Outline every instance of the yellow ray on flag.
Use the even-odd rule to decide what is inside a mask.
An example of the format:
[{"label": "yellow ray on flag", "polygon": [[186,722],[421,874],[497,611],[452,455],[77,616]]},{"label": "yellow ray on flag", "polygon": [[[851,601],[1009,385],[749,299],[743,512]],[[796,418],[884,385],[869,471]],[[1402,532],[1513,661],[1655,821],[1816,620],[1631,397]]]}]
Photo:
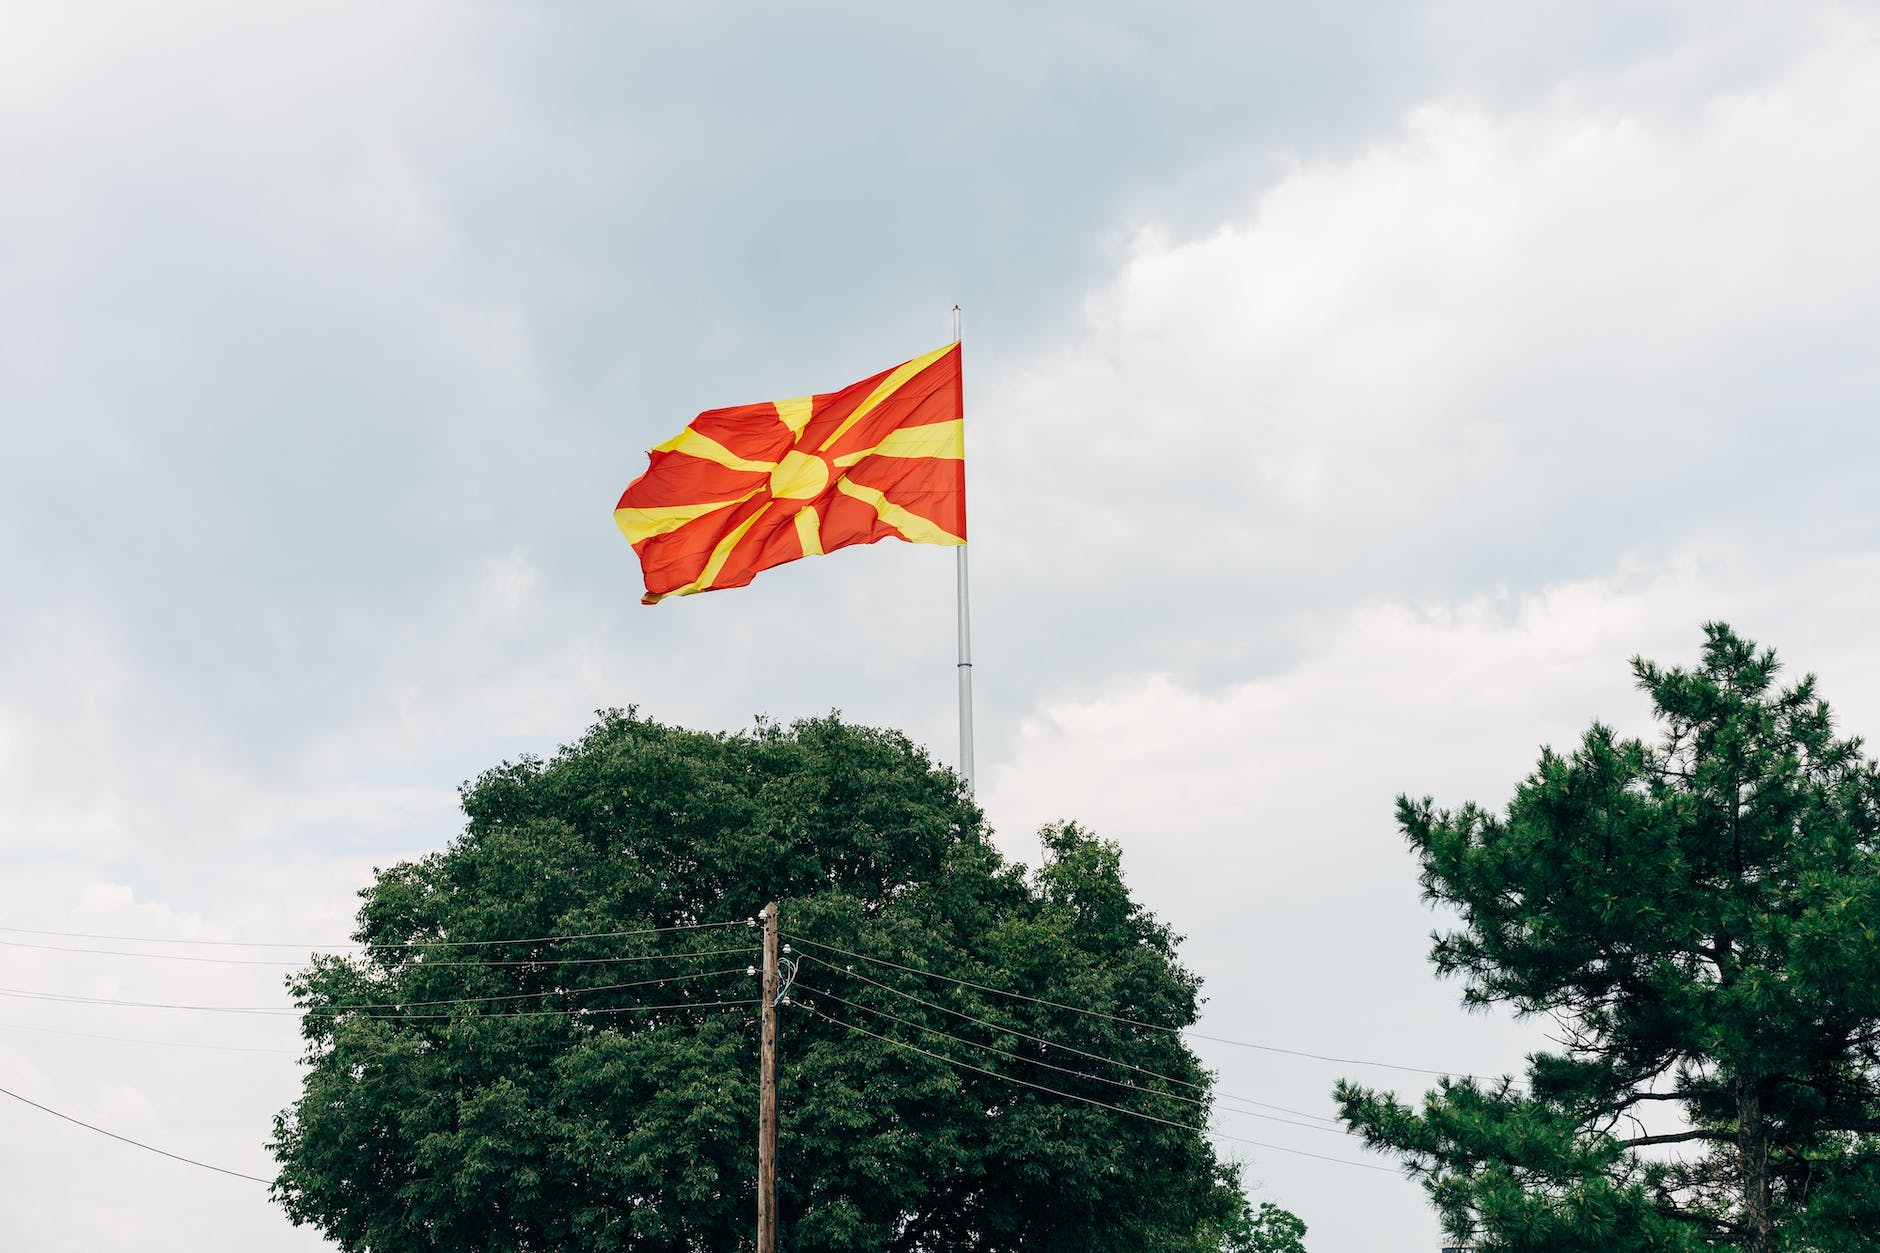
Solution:
[{"label": "yellow ray on flag", "polygon": [[649,454],[649,468],[624,491],[616,507],[615,520],[641,560],[648,604],[672,596],[746,585],[762,570],[810,555],[891,538],[924,544],[963,545],[966,537],[963,404],[960,346],[955,342],[833,393],[706,411]]}]

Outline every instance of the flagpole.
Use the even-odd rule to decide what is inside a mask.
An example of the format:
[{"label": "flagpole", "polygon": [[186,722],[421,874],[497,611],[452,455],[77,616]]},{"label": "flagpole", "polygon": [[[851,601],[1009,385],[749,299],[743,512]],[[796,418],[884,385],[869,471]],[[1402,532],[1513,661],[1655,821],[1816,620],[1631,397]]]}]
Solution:
[{"label": "flagpole", "polygon": [[[974,758],[968,564],[967,546],[963,543],[956,548],[956,575],[958,630],[958,658],[957,665],[959,711],[958,715],[960,775],[969,793],[974,790]],[[953,331],[956,344],[961,344],[961,306],[953,306]],[[964,382],[963,357],[962,353],[961,371],[962,415]]]}]

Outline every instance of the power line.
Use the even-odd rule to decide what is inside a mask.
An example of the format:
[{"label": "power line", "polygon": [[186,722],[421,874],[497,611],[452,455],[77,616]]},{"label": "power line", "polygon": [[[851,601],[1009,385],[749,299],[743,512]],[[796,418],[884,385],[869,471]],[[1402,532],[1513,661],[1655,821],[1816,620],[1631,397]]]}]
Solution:
[{"label": "power line", "polygon": [[1206,1131],[1203,1127],[1134,1110],[1121,1106],[1027,1081],[950,1057],[882,1034],[824,1013],[807,1004],[801,1007],[812,1016],[903,1049],[924,1055],[947,1064],[1044,1092],[1159,1124],[1193,1132]]},{"label": "power line", "polygon": [[[561,966],[614,964],[752,953],[749,948],[703,950],[681,953],[632,955],[583,958],[525,958],[458,960],[424,960],[420,965],[429,969],[456,967],[496,968],[518,966]],[[285,967],[299,967],[307,964],[306,959],[265,959],[229,958],[184,954],[79,948],[0,939],[1,946],[74,954],[113,956],[210,964]]]},{"label": "power line", "polygon": [[1464,1078],[1490,1080],[1489,1076],[1477,1075],[1469,1072],[1440,1070],[1372,1060],[1340,1057],[1205,1034],[1190,1028],[1182,1028],[1180,1032],[1193,1038],[1251,1050],[1273,1053],[1342,1065],[1364,1066],[1446,1078]]},{"label": "power line", "polygon": [[1204,1133],[1211,1138],[1264,1148],[1336,1164],[1364,1169],[1397,1176],[1399,1172],[1392,1168],[1332,1156],[1232,1135],[1208,1129]]},{"label": "power line", "polygon": [[[578,1019],[595,1016],[720,1006],[760,1004],[756,999],[700,1002],[689,1001],[649,1005],[609,1006],[574,1006],[563,1008],[507,1011],[468,1015],[446,1012],[360,1012],[356,1017],[369,1021],[463,1021],[482,1022],[499,1019],[565,1016]],[[297,1012],[293,1010],[249,1011],[285,1015]],[[214,1007],[167,1006],[149,1006],[153,1008],[172,1008],[185,1009]]]},{"label": "power line", "polygon": [[[1450,1071],[1375,1060],[1337,1056],[1214,1035],[1188,1027],[1173,1027],[1051,1000],[943,974],[823,943],[794,933],[784,933],[794,941],[870,963],[996,995],[1154,1031],[1184,1035],[1218,1044],[1342,1065],[1361,1066],[1441,1077],[1449,1076],[1487,1080],[1492,1077],[1461,1071]],[[383,952],[491,946],[618,938],[753,925],[749,918],[613,931],[482,940],[446,940],[385,943],[302,944],[294,942],[181,939],[45,930],[0,925],[0,932],[105,941],[200,946],[302,948],[309,950]],[[636,955],[628,957],[576,959],[518,959],[472,963],[426,963],[438,966],[453,964],[476,965],[599,964],[686,955]],[[221,960],[231,964],[276,964],[248,959],[190,959],[183,955],[112,953],[116,955],[191,960]],[[0,941],[5,944],[73,952],[99,951],[28,945],[20,941]],[[743,950],[715,950],[698,956]],[[1176,1083],[1188,1082],[1167,1076],[1158,1076]]]},{"label": "power line", "polygon": [[841,967],[809,953],[800,953],[801,957],[834,972],[859,981],[896,996],[980,1026],[1087,1059],[1112,1065],[1152,1078],[1195,1090],[1211,1090],[1216,1097],[1336,1125],[1336,1120],[1325,1116],[1223,1092],[1204,1084],[1174,1076],[1116,1058],[1093,1052],[972,1015],[911,993],[854,971],[852,967]]},{"label": "power line", "polygon": [[966,980],[817,942],[791,933],[790,938],[798,942],[875,964],[1009,998],[1167,1033],[1178,1033],[1180,1029],[1054,1001]]},{"label": "power line", "polygon": [[0,925],[0,930],[8,933],[107,941],[199,946],[245,947],[256,948],[337,949],[364,947],[354,942],[324,943],[280,942],[192,939],[88,933],[26,928]]},{"label": "power line", "polygon": [[297,1055],[301,1050],[250,1046],[232,1046],[180,1041],[170,1041],[75,1031],[16,1023],[0,1022],[0,1028],[79,1038],[178,1048],[184,1048],[226,1052],[263,1053],[282,1055]]},{"label": "power line", "polygon": [[132,957],[226,965],[252,965],[282,967],[300,966],[306,964],[304,959],[260,959],[226,958],[188,954],[138,952],[122,950],[105,950],[45,944],[24,941],[0,939],[0,946],[63,953]]},{"label": "power line", "polygon": [[910,993],[856,972],[851,968],[841,967],[805,952],[802,957],[826,968],[923,1006],[1036,1043],[1061,1050],[1096,1061],[1105,1062],[1168,1082],[1199,1089],[1203,1085],[1142,1067],[1135,1064],[1084,1050],[981,1018]]},{"label": "power line", "polygon": [[1439,1070],[1371,1060],[1339,1057],[1205,1034],[1188,1027],[1173,1027],[1046,999],[950,976],[822,943],[791,933],[792,940],[856,959],[992,994],[1127,1025],[1170,1034],[1181,1034],[1232,1046],[1346,1065],[1365,1066],[1443,1077],[1488,1078],[1464,1072]]},{"label": "power line", "polygon": [[565,934],[502,939],[450,941],[446,940],[381,943],[340,942],[322,943],[188,939],[100,934],[0,926],[0,930],[9,933],[107,941],[178,945],[323,950],[358,950],[377,951],[487,946],[613,938],[700,930],[751,924],[746,918],[725,921],[669,925],[661,927],[577,934]]},{"label": "power line", "polygon": [[448,1013],[409,1013],[365,1014],[360,1017],[370,1021],[470,1021],[479,1023],[505,1019],[566,1016],[577,1020],[605,1015],[676,1010],[690,1010],[732,1006],[754,1006],[762,1003],[757,998],[748,999],[666,1003],[662,1004],[626,1006],[585,1006],[562,1009],[536,1010],[519,1010],[482,1014],[465,1017]]},{"label": "power line", "polygon": [[1022,1064],[1040,1066],[1068,1076],[1111,1085],[1148,1096],[1177,1102],[1219,1114],[1233,1114],[1321,1132],[1345,1135],[1353,1134],[1329,1118],[1283,1107],[1265,1106],[1319,1121],[1305,1122],[1217,1102],[1245,1100],[1226,1093],[1213,1092],[1216,1102],[1172,1092],[1164,1092],[1130,1080],[1119,1080],[1044,1061],[951,1034],[806,985],[799,986],[840,1003],[964,1046],[983,1050]]},{"label": "power line", "polygon": [[[565,1017],[578,1021],[612,1015],[759,1005],[758,998],[690,1001],[624,1006],[589,1006],[536,1010],[519,1010],[471,1015],[447,1013],[374,1013],[358,1015],[361,1019],[378,1022],[448,1021],[454,1023],[481,1023],[519,1018]],[[139,1043],[164,1044],[168,1042],[59,1031],[48,1028],[21,1028],[59,1034]],[[191,1044],[186,1047],[215,1048],[220,1046]],[[292,1053],[296,1050],[256,1050]]]},{"label": "power line", "polygon": [[48,1114],[91,1131],[161,1156],[210,1171],[266,1185],[271,1184],[270,1180],[189,1158],[107,1130],[41,1104],[5,1088],[0,1088],[0,1095],[5,1095]]},{"label": "power line", "polygon": [[5,988],[0,988],[0,996],[64,1003],[261,1015],[332,1014],[505,1002],[550,996],[618,991],[683,981],[747,973],[747,967],[704,972],[689,972],[652,979],[579,988],[564,988],[486,996],[447,998],[438,1000],[287,1007],[224,1006],[145,1002]]},{"label": "power line", "polygon": [[1249,1144],[1357,1168],[1396,1174],[1392,1169],[1215,1132],[1208,1128],[1164,1118],[1020,1079],[952,1058],[881,1034],[823,1013],[807,1005],[802,1007],[813,1016],[900,1048],[921,1054],[950,1065],[1049,1094],[1085,1103],[1128,1116],[1216,1138]]},{"label": "power line", "polygon": [[[1205,1110],[1213,1108],[1208,1101],[1182,1094],[1157,1091],[1129,1080],[1114,1079],[1081,1071],[960,1037],[799,982],[797,986],[805,992],[814,994],[964,1046],[983,1050],[1022,1064],[1040,1066],[1065,1075],[1124,1088],[1148,1096],[1179,1102]],[[1341,1127],[1320,1125],[1239,1109],[1228,1109],[1223,1111],[1322,1132],[1350,1134]]]}]

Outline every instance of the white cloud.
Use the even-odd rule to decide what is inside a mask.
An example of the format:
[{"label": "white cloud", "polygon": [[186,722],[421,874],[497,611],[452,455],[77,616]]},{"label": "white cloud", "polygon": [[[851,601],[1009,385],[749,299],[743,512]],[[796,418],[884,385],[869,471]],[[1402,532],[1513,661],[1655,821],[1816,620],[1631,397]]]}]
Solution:
[{"label": "white cloud", "polygon": [[[986,779],[985,800],[1011,856],[1030,861],[1029,830],[1068,816],[1124,845],[1126,870],[1139,897],[1188,936],[1183,958],[1204,977],[1210,1002],[1200,1028],[1212,1035],[1341,1057],[1492,1074],[1519,1070],[1522,1052],[1539,1045],[1544,1024],[1463,1015],[1455,985],[1437,983],[1426,966],[1427,933],[1443,922],[1420,904],[1416,868],[1392,821],[1397,793],[1500,807],[1534,764],[1543,742],[1567,749],[1595,719],[1647,738],[1655,731],[1625,662],[1635,654],[1678,665],[1695,661],[1701,621],[1718,616],[1786,651],[1793,678],[1813,669],[1850,730],[1880,730],[1880,688],[1864,626],[1880,609],[1880,554],[1799,562],[1783,578],[1769,578],[1727,552],[1633,560],[1610,576],[1458,601],[1361,605],[1331,624],[1295,664],[1225,684],[1195,684],[1161,672],[1115,679],[1096,690],[1046,703],[1024,722],[1012,752]],[[1313,1221],[1326,1248],[1358,1248],[1380,1222],[1411,1230],[1429,1224],[1419,1192],[1408,1185],[1366,1184],[1376,1211],[1356,1214],[1338,1203],[1352,1183],[1342,1172],[1274,1150],[1249,1149],[1256,1175]],[[1325,1114],[1332,1082],[1341,1075],[1415,1094],[1431,1079],[1359,1065],[1338,1065],[1198,1041],[1227,1092]],[[1360,1157],[1355,1145],[1232,1117],[1222,1130],[1310,1151]]]},{"label": "white cloud", "polygon": [[1703,532],[1791,537],[1823,503],[1849,505],[1844,456],[1875,451],[1866,404],[1880,380],[1867,347],[1880,332],[1880,155],[1847,120],[1880,114],[1880,44],[1872,20],[1827,25],[1820,41],[1756,85],[1705,94],[1690,84],[1681,111],[1644,111],[1622,86],[1583,84],[1523,113],[1494,114],[1453,102],[1417,108],[1397,133],[1346,159],[1301,159],[1236,220],[1189,239],[1146,225],[1130,240],[1118,277],[1089,300],[1084,335],[986,390],[978,503],[981,537],[1021,548],[1023,573],[1080,602],[1119,587],[1244,608],[1252,588],[1280,578],[1288,605],[1349,595],[1354,584],[1403,596],[1503,581],[1529,587],[1604,564],[1619,548]]},{"label": "white cloud", "polygon": [[[1450,98],[1415,109],[1395,132],[1346,157],[1302,157],[1232,220],[1188,237],[1148,224],[1128,239],[1115,278],[1091,295],[1079,334],[982,389],[976,561],[1025,620],[1014,654],[1049,657],[1004,759],[987,769],[984,797],[1012,855],[1026,859],[1036,823],[1068,816],[1122,842],[1138,893],[1189,937],[1187,957],[1208,980],[1210,1032],[1328,1054],[1491,1073],[1515,1065],[1535,1033],[1498,1016],[1469,1021],[1424,963],[1431,916],[1391,817],[1397,792],[1502,804],[1546,743],[1569,745],[1594,718],[1650,733],[1626,658],[1693,659],[1702,621],[1722,618],[1819,674],[1849,730],[1880,732],[1880,683],[1868,665],[1867,625],[1880,616],[1880,535],[1871,501],[1880,304],[1880,154],[1849,119],[1880,115],[1880,26],[1836,9],[1752,70],[1738,28],[1614,78],[1576,80],[1515,112]],[[1314,1248],[1365,1248],[1386,1231],[1435,1231],[1416,1188],[1381,1184],[1362,1214],[1347,1205],[1351,1179],[1276,1152],[1253,1150],[1258,1175],[1314,1222]],[[1318,1110],[1339,1073],[1418,1090],[1416,1077],[1203,1045],[1228,1090]],[[1244,1127],[1237,1132],[1323,1152],[1304,1132]]]},{"label": "white cloud", "polygon": [[[1130,231],[1068,340],[1018,356],[1022,326],[973,342],[974,564],[984,798],[1018,857],[1037,821],[1072,816],[1123,842],[1141,895],[1186,933],[1220,1033],[1320,1051],[1483,1070],[1509,1065],[1529,1036],[1499,1020],[1458,1025],[1454,990],[1430,982],[1413,868],[1388,821],[1396,790],[1498,801],[1546,740],[1569,740],[1594,716],[1637,725],[1625,656],[1689,657],[1701,619],[1722,615],[1816,669],[1854,728],[1880,728],[1880,694],[1862,664],[1875,605],[1871,343],[1880,335],[1880,158],[1857,123],[1880,113],[1880,57],[1870,16],[1732,13],[1629,69],[1498,95],[1446,90],[1356,148],[1259,154],[1265,181],[1213,154],[1203,183],[1261,184],[1227,220],[1194,230],[1195,206]],[[802,565],[731,595],[641,611],[604,506],[634,467],[595,455],[672,398],[654,376],[741,359],[737,386],[785,367],[754,350],[829,309],[803,276],[835,236],[802,230],[831,189],[723,176],[808,115],[827,150],[774,157],[860,158],[898,117],[889,109],[843,141],[851,99],[746,129],[746,102],[726,96],[670,125],[628,97],[564,107],[599,78],[558,78],[557,43],[521,11],[490,10],[472,27],[404,6],[361,44],[355,19],[260,19],[239,5],[98,24],[46,9],[0,51],[0,144],[36,189],[0,204],[22,297],[0,314],[28,444],[16,584],[35,594],[7,617],[0,667],[0,921],[114,935],[339,939],[372,867],[443,843],[457,828],[452,784],[499,759],[568,739],[595,705],[640,699],[650,714],[707,726],[842,707],[946,745],[952,685],[948,554],[880,549]],[[0,1111],[0,1226],[35,1247],[315,1247],[254,1196],[200,1238],[187,1221],[226,1185],[23,1110]],[[0,1074],[128,1128],[181,1152],[267,1174],[259,1142],[297,1084],[290,1058],[25,1035],[0,1038]],[[4,983],[188,1003],[280,1004],[282,969],[95,957],[3,946]],[[1434,1228],[1414,1187],[1388,1184],[1354,1207],[1347,1175],[1254,1149],[1260,1175],[1312,1220],[1320,1253]],[[51,1030],[263,1048],[293,1046],[292,1023],[31,1002],[5,1013]],[[1229,1090],[1320,1110],[1336,1067],[1212,1049]],[[1479,63],[1539,64],[1534,35],[1441,3],[1429,39]],[[1005,172],[986,167],[956,240],[998,233],[970,208],[1005,209]],[[1066,230],[1068,192],[1052,187],[1010,255]],[[106,1152],[127,1183],[119,1205],[91,1205],[82,1170]],[[1079,61],[1112,68],[1155,48],[1091,31]],[[1234,1132],[1351,1156],[1338,1140],[1246,1123]],[[776,253],[809,258],[769,289],[737,273]],[[693,344],[704,307],[722,321],[721,351]],[[947,238],[923,231],[910,247],[931,266]],[[715,196],[738,212],[687,224]],[[87,1104],[105,1074],[125,1091]]]},{"label": "white cloud", "polygon": [[113,1129],[136,1131],[145,1130],[158,1125],[158,1111],[148,1096],[137,1087],[115,1083],[101,1089],[90,1103],[89,1111],[92,1119]]},{"label": "white cloud", "polygon": [[[1724,553],[1629,561],[1612,576],[1556,584],[1531,593],[1488,594],[1460,601],[1360,605],[1329,626],[1297,662],[1268,674],[1221,684],[1194,684],[1159,671],[1118,678],[1097,690],[1044,703],[1022,722],[1012,754],[990,772],[985,792],[1021,859],[1027,852],[1020,835],[1049,820],[1073,816],[1126,841],[1134,865],[1189,907],[1294,894],[1328,872],[1351,877],[1395,844],[1390,804],[1397,793],[1498,804],[1531,768],[1543,743],[1568,749],[1595,719],[1649,739],[1653,728],[1627,663],[1635,655],[1681,665],[1695,662],[1703,621],[1725,620],[1782,653],[1793,679],[1813,671],[1849,729],[1880,726],[1880,678],[1868,666],[1863,624],[1880,604],[1880,554],[1800,562],[1778,579]],[[1185,869],[1238,858],[1259,866],[1259,879],[1191,878]]]},{"label": "white cloud", "polygon": [[45,1075],[27,1056],[13,1048],[0,1045],[0,1085],[20,1094],[24,1097],[44,1103],[49,1096],[49,1084]]}]

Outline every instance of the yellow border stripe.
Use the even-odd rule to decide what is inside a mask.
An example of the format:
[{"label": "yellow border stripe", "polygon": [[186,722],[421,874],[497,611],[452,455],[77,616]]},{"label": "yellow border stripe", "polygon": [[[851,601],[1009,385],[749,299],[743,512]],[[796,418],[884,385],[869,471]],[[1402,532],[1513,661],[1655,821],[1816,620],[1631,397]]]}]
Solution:
[{"label": "yellow border stripe", "polygon": [[821,447],[825,449],[831,447],[854,426],[912,379],[955,348],[954,342],[903,364],[890,373],[867,399],[863,401],[823,443]]},{"label": "yellow border stripe", "polygon": [[767,473],[775,467],[775,462],[749,460],[738,456],[723,445],[688,426],[676,436],[654,447],[653,452],[677,452],[713,462],[734,470],[763,472]]},{"label": "yellow border stripe", "polygon": [[837,487],[842,493],[870,505],[881,519],[900,533],[903,538],[911,542],[953,546],[963,545],[964,540],[945,531],[932,521],[914,514],[889,500],[880,490],[852,483],[845,477],[838,480]]}]

